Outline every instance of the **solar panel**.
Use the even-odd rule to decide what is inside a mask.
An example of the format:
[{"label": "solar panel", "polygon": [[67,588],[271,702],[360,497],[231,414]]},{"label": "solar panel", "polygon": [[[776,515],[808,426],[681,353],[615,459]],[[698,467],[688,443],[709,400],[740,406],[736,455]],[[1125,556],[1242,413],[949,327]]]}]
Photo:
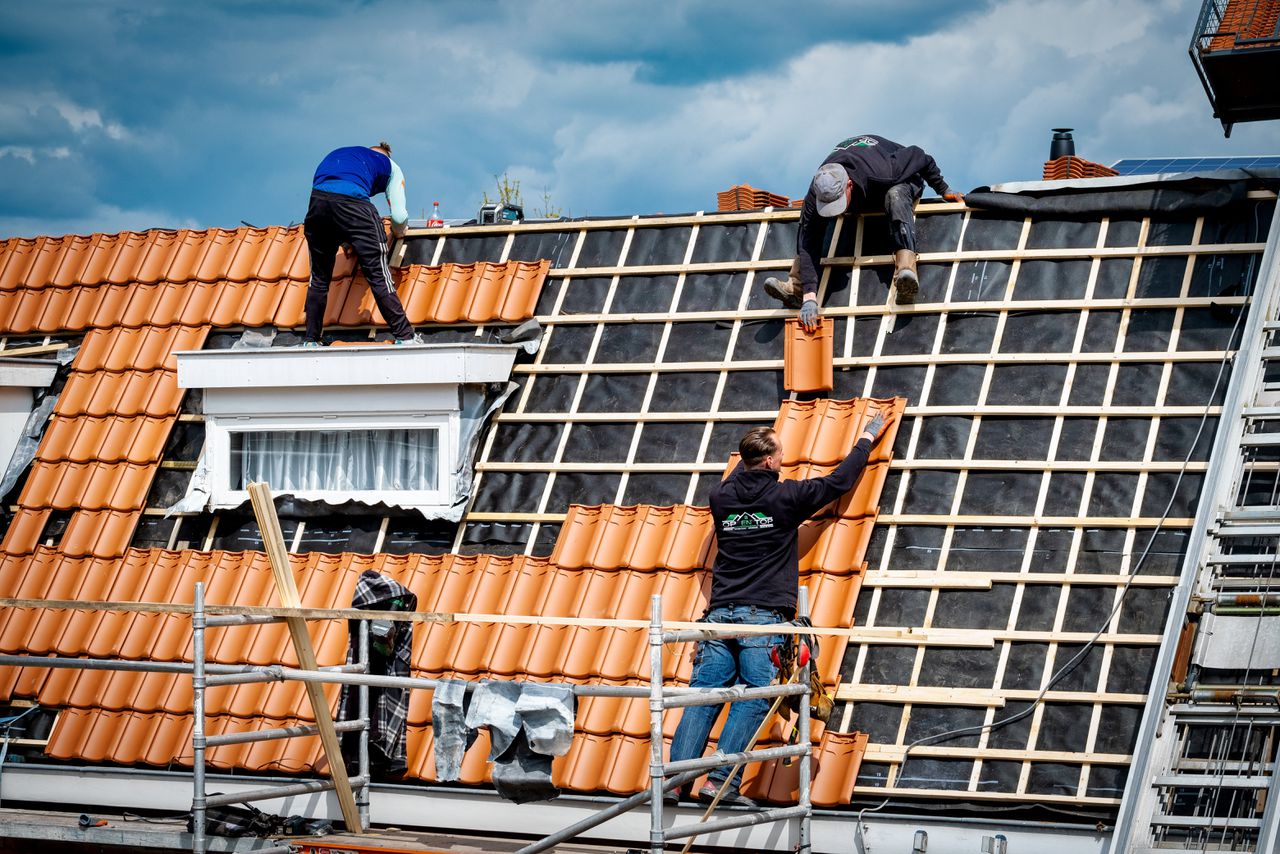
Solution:
[{"label": "solar panel", "polygon": [[1271,167],[1280,167],[1280,155],[1258,155],[1254,156],[1204,156],[1161,158],[1128,158],[1117,161],[1112,166],[1121,176],[1232,169]]}]

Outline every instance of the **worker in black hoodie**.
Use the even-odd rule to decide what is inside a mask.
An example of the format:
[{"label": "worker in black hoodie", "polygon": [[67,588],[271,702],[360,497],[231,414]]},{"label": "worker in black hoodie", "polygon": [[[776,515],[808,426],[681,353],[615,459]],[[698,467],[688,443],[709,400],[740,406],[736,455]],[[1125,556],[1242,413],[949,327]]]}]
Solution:
[{"label": "worker in black hoodie", "polygon": [[827,157],[814,176],[801,208],[797,237],[797,257],[785,281],[772,277],[765,280],[764,291],[790,308],[800,308],[800,324],[809,331],[818,325],[817,294],[821,261],[836,218],[849,213],[865,213],[883,209],[889,220],[889,236],[894,250],[896,302],[913,303],[919,289],[913,208],[922,194],[925,182],[947,201],[964,202],[964,195],[950,189],[933,158],[918,146],[904,146],[877,135],[859,135],[842,140]]},{"label": "worker in black hoodie", "polygon": [[[885,427],[885,415],[879,411],[866,426],[851,452],[830,475],[802,480],[779,480],[783,449],[777,433],[770,427],[753,427],[740,442],[741,462],[726,479],[712,488],[709,498],[717,539],[709,607],[703,618],[706,622],[763,625],[786,622],[794,618],[799,580],[798,528],[814,513],[852,488],[868,462],[871,448]],[[692,687],[715,688],[736,684],[760,687],[769,685],[777,676],[769,651],[782,640],[780,635],[753,635],[742,638],[699,642],[690,683]],[[670,751],[671,762],[701,757],[721,706],[687,706],[677,728]],[[743,752],[769,710],[767,699],[733,702],[718,743],[719,753]],[[713,769],[698,796],[710,801],[729,774],[729,766]],[[738,792],[739,777],[736,773],[721,803],[752,807],[755,803]]]}]

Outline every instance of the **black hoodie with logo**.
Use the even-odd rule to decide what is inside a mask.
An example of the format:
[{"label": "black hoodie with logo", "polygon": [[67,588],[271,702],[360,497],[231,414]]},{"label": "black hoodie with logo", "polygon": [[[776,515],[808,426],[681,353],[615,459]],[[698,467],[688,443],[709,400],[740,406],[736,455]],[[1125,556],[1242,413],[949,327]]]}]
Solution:
[{"label": "black hoodie with logo", "polygon": [[861,438],[848,456],[829,475],[802,480],[780,480],[778,472],[763,468],[747,469],[740,463],[728,478],[712,487],[709,499],[717,537],[717,553],[713,567],[710,606],[754,605],[777,610],[789,619],[794,616],[798,586],[798,527],[816,512],[852,488],[868,462],[872,442]]}]

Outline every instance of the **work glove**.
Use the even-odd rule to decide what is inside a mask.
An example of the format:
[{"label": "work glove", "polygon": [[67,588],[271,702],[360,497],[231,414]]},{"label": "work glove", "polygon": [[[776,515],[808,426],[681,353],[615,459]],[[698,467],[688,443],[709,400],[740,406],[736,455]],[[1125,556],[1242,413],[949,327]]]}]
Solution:
[{"label": "work glove", "polygon": [[819,320],[818,307],[816,301],[812,299],[807,299],[803,303],[799,313],[799,322],[802,328],[808,332],[813,332],[819,327]]},{"label": "work glove", "polygon": [[886,419],[883,411],[877,409],[877,414],[867,425],[863,431],[869,433],[874,437],[873,442],[881,435],[886,423]]},{"label": "work glove", "polygon": [[946,201],[958,203],[964,203],[965,199],[963,193],[953,192],[948,192],[942,196]]}]

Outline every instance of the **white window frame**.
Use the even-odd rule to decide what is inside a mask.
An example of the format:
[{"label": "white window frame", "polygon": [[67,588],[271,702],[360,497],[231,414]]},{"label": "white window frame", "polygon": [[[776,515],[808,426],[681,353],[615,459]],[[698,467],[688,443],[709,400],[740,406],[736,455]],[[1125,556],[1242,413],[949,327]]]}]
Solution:
[{"label": "white window frame", "polygon": [[231,439],[233,433],[254,432],[283,432],[334,431],[364,429],[434,429],[437,433],[436,483],[433,490],[288,490],[281,486],[273,486],[275,493],[292,495],[301,499],[337,504],[353,501],[369,504],[384,503],[393,506],[431,507],[448,505],[452,499],[452,472],[458,417],[455,413],[437,412],[406,417],[388,418],[350,416],[346,417],[279,418],[275,417],[217,419],[207,423],[206,446],[212,480],[210,504],[215,509],[234,508],[249,500],[248,491],[232,488]]}]

